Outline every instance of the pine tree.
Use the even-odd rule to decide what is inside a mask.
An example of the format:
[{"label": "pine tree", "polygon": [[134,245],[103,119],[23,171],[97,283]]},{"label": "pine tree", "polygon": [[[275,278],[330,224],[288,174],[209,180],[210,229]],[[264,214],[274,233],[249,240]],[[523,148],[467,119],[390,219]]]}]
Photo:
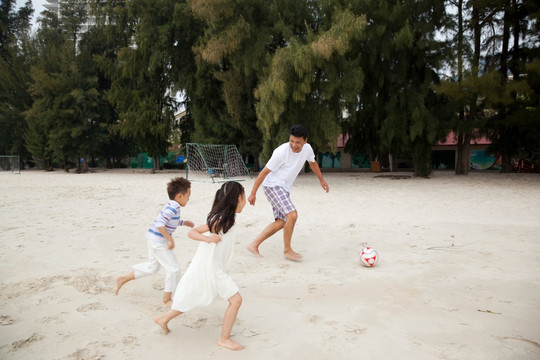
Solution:
[{"label": "pine tree", "polygon": [[29,154],[24,143],[24,137],[27,127],[24,117],[24,113],[31,105],[31,98],[28,91],[29,75],[29,70],[33,57],[29,43],[30,20],[33,10],[31,1],[27,1],[24,6],[15,11],[16,2],[12,0],[5,0],[0,3],[0,154],[15,154],[20,155],[21,162],[28,158]]},{"label": "pine tree", "polygon": [[[527,64],[533,62],[538,55],[534,53],[539,49],[539,37],[532,27],[535,12],[539,11],[539,6],[530,1],[501,0],[498,9],[501,14],[502,31],[500,50],[494,57],[498,62],[498,69],[500,76],[499,92],[496,96],[496,106],[497,114],[489,119],[486,132],[493,142],[489,150],[494,153],[500,153],[502,159],[501,172],[513,172],[513,162],[523,158],[530,159],[540,146],[533,145],[539,143],[540,133],[540,125],[538,116],[533,109],[537,107],[534,102],[535,95],[528,76],[523,77],[522,72],[527,68]],[[508,73],[512,75],[511,81],[509,81]]]},{"label": "pine tree", "polygon": [[[133,26],[134,42],[120,49],[118,53],[117,69],[113,71],[111,89],[109,93],[109,100],[114,104],[118,111],[120,121],[117,125],[117,129],[122,136],[134,138],[142,149],[154,158],[154,169],[159,169],[159,157],[167,152],[174,113],[177,106],[174,83],[176,77],[173,73],[172,67],[171,51],[175,45],[173,17],[175,13],[175,1],[170,0],[157,3],[149,0],[137,0],[126,3],[127,17]],[[132,31],[128,26],[127,32]]]},{"label": "pine tree", "polygon": [[415,165],[415,174],[427,177],[431,171],[430,155],[431,147],[441,135],[441,125],[447,121],[447,112],[442,110],[442,99],[432,91],[432,86],[438,82],[436,71],[440,66],[445,50],[445,43],[435,39],[436,30],[446,25],[446,21],[444,4],[438,1],[373,1],[367,0],[356,2],[355,12],[366,14],[368,24],[362,37],[355,47],[355,53],[359,60],[359,65],[364,73],[364,81],[357,97],[358,101],[349,121],[345,123],[344,128],[350,136],[347,150],[367,152],[373,161],[379,154],[389,153],[399,157],[412,157]]},{"label": "pine tree", "polygon": [[[67,172],[74,161],[79,170],[84,172],[88,171],[86,159],[91,146],[97,141],[91,137],[98,98],[96,75],[84,72],[85,60],[78,45],[81,35],[74,29],[87,20],[78,13],[61,11],[62,16],[59,20],[56,13],[46,12],[41,22],[41,26],[37,36],[37,42],[39,61],[32,69],[31,74],[33,82],[32,88],[33,104],[27,115],[29,126],[27,141],[35,156],[44,157],[46,165],[52,160],[58,161]],[[60,5],[77,6],[77,0],[71,0]],[[78,162],[82,157],[83,163]]]},{"label": "pine tree", "polygon": [[270,64],[263,82],[258,86],[255,93],[259,101],[257,105],[258,126],[263,134],[263,157],[268,158],[275,147],[287,139],[289,127],[297,122],[308,126],[310,143],[317,149],[325,149],[329,141],[335,147],[335,141],[341,132],[341,122],[348,107],[355,102],[357,91],[361,86],[363,74],[355,59],[350,59],[351,43],[361,35],[365,22],[364,17],[349,10],[347,5],[328,2],[305,2],[301,8],[304,24],[292,26],[284,23],[283,40],[272,55]]}]

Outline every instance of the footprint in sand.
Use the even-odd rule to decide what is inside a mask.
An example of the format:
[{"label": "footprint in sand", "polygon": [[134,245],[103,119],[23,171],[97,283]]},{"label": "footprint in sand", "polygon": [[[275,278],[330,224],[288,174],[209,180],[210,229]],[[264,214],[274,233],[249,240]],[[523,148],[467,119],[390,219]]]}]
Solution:
[{"label": "footprint in sand", "polygon": [[15,321],[14,319],[7,315],[0,315],[0,325],[5,326],[13,324]]},{"label": "footprint in sand", "polygon": [[184,326],[195,329],[199,329],[203,327],[206,323],[208,319],[206,318],[198,318],[194,323],[190,324],[184,324]]},{"label": "footprint in sand", "polygon": [[133,348],[140,345],[138,342],[136,337],[132,336],[126,336],[128,337],[124,337],[122,340],[123,345]]},{"label": "footprint in sand", "polygon": [[154,290],[163,291],[164,289],[164,287],[162,283],[154,283],[152,286]]},{"label": "footprint in sand", "polygon": [[89,350],[89,349],[84,348],[82,349],[78,349],[74,352],[67,356],[71,359],[84,360],[99,359],[104,358],[104,354],[98,353],[99,352]]},{"label": "footprint in sand", "polygon": [[108,283],[113,280],[92,274],[90,275],[80,275],[76,277],[71,281],[67,283],[75,288],[79,291],[88,294],[95,295],[103,293],[110,290],[109,289]]},{"label": "footprint in sand", "polygon": [[76,309],[79,312],[85,312],[98,310],[102,310],[106,309],[103,305],[102,303],[98,302],[93,302],[95,303],[91,303],[80,306]]},{"label": "footprint in sand", "polygon": [[66,322],[61,318],[65,315],[69,313],[66,312],[62,312],[62,313],[55,315],[51,316],[47,316],[43,317],[40,321],[47,324],[50,323],[62,323]]},{"label": "footprint in sand", "polygon": [[11,348],[14,352],[22,348],[28,347],[29,346],[33,343],[37,342],[43,339],[44,337],[38,334],[34,333],[31,336],[25,339],[20,340],[16,341],[11,344]]}]

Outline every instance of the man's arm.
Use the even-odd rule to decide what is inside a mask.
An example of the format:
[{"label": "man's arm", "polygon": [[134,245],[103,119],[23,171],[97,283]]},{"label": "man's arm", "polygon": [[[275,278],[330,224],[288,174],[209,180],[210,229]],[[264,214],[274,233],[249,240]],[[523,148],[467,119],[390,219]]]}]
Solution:
[{"label": "man's arm", "polygon": [[317,162],[308,162],[312,170],[317,176],[323,189],[328,193],[329,191],[329,187],[327,183],[325,181],[323,177],[320,169]]},{"label": "man's arm", "polygon": [[255,203],[256,197],[256,193],[258,189],[266,177],[271,171],[270,169],[269,169],[265,166],[261,171],[257,177],[252,188],[251,193],[248,198],[248,202],[252,205],[256,204]]}]

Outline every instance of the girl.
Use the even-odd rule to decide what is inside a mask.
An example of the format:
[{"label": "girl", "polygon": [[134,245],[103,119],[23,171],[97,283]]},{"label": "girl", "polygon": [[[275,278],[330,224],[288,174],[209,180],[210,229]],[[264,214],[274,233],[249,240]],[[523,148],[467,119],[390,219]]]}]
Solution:
[{"label": "girl", "polygon": [[169,321],[187,311],[199,306],[209,305],[218,295],[230,302],[225,313],[220,338],[216,344],[234,350],[240,350],[245,347],[233,341],[230,337],[231,331],[242,302],[238,287],[232,279],[225,271],[232,258],[234,247],[234,228],[236,213],[240,213],[246,204],[244,189],[239,183],[232,181],[224,183],[216,193],[214,202],[211,210],[207,217],[207,224],[194,228],[187,233],[191,239],[201,241],[192,261],[177,287],[171,308],[167,313],[155,318],[154,322],[160,326],[167,335],[170,331],[167,325]]}]

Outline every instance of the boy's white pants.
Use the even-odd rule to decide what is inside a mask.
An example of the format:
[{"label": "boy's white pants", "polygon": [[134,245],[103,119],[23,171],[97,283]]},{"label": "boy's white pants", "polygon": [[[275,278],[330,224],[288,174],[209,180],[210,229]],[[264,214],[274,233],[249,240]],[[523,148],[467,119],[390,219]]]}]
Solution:
[{"label": "boy's white pants", "polygon": [[161,266],[165,269],[166,273],[165,282],[165,292],[174,292],[176,288],[181,275],[179,265],[175,255],[173,251],[168,249],[167,244],[159,243],[147,239],[148,255],[148,261],[134,265],[133,267],[135,280],[136,279],[149,275],[157,273]]}]

